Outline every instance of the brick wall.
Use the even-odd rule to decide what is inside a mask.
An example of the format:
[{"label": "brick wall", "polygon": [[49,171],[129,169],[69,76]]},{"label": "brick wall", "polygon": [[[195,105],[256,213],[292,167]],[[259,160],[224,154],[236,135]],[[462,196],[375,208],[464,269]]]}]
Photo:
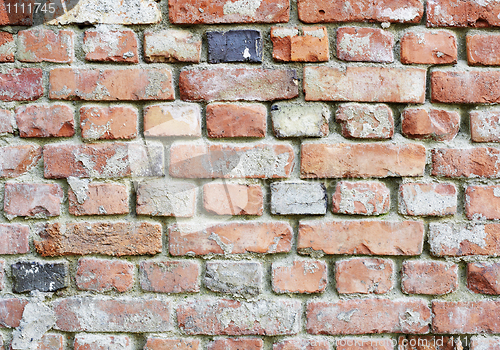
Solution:
[{"label": "brick wall", "polygon": [[4,209],[0,219],[0,349],[76,350],[203,350],[341,350],[500,349],[500,244],[500,108],[495,105],[500,101],[500,2],[496,0],[297,0],[157,0],[67,0],[65,13],[57,0],[50,0],[34,14],[20,10],[33,4],[32,0],[0,0],[0,200]]}]

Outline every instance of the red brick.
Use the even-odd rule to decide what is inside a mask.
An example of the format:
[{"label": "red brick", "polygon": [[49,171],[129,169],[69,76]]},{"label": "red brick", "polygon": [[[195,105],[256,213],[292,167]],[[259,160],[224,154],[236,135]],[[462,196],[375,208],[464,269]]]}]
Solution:
[{"label": "red brick", "polygon": [[500,186],[470,186],[466,188],[465,197],[465,209],[466,215],[469,220],[486,219],[492,220],[495,219],[500,219]]},{"label": "red brick", "polygon": [[399,191],[399,212],[404,215],[419,216],[439,216],[454,215],[457,210],[457,191],[454,184],[436,183],[407,183],[400,185]]},{"label": "red brick", "polygon": [[392,339],[388,338],[373,338],[346,338],[336,339],[335,343],[337,350],[394,350]]},{"label": "red brick", "polygon": [[453,336],[449,337],[445,336],[399,336],[398,339],[398,345],[397,350],[462,350],[463,348],[461,345],[460,337],[456,337],[455,341]]},{"label": "red brick", "polygon": [[301,178],[336,178],[344,177],[355,178],[407,176],[423,176],[426,162],[425,147],[417,144],[396,145],[392,144],[349,144],[339,143],[331,144],[303,143],[301,149]]},{"label": "red brick", "polygon": [[174,144],[170,149],[170,175],[174,177],[193,178],[284,178],[289,177],[294,165],[294,152],[290,144],[259,144],[252,146],[241,146],[225,144],[204,145],[186,144]]},{"label": "red brick", "polygon": [[467,59],[469,65],[500,65],[500,35],[484,34],[476,34],[474,35],[467,35],[466,39],[467,51]]},{"label": "red brick", "polygon": [[272,263],[272,281],[273,291],[277,293],[319,293],[325,290],[327,283],[327,265],[321,261],[293,261],[293,264],[283,263]]},{"label": "red brick", "polygon": [[27,105],[18,107],[15,111],[16,115],[16,122],[21,137],[69,137],[75,135],[74,124],[74,114],[72,108],[66,105],[44,105],[39,104],[35,105]]},{"label": "red brick", "polygon": [[328,341],[321,339],[289,339],[273,344],[273,350],[330,350],[330,347]]},{"label": "red brick", "polygon": [[18,146],[10,146],[0,147],[0,177],[9,178],[13,178],[26,173],[36,166],[41,157],[41,147],[34,145],[20,145]]},{"label": "red brick", "polygon": [[357,258],[352,259],[336,261],[335,266],[335,271],[336,287],[338,292],[344,294],[360,293],[363,294],[382,294],[390,291],[393,287],[393,279],[394,265],[391,260],[383,259]]},{"label": "red brick", "polygon": [[484,263],[467,263],[467,285],[468,289],[476,293],[486,294],[491,295],[500,295],[500,263],[496,262],[488,262]]},{"label": "red brick", "polygon": [[31,3],[32,6],[34,2],[33,0],[2,0],[0,3],[0,26],[9,25],[15,25],[28,26],[33,25],[33,15],[31,11],[23,11],[23,6],[28,9]]},{"label": "red brick", "polygon": [[431,311],[424,300],[412,298],[401,300],[378,299],[346,300],[335,302],[310,302],[307,306],[307,332],[311,334],[328,334],[332,335],[347,334],[397,333],[428,333],[431,320]]},{"label": "red brick", "polygon": [[143,290],[158,293],[188,293],[199,292],[200,288],[198,280],[200,272],[200,268],[198,263],[193,261],[142,261],[140,265],[141,286]]},{"label": "red brick", "polygon": [[201,51],[202,40],[189,31],[184,30],[168,29],[169,30],[155,31],[149,31],[144,33],[144,57],[147,62],[183,62],[200,63]]},{"label": "red brick", "polygon": [[43,62],[66,63],[72,62],[74,55],[73,40],[74,32],[67,30],[61,30],[57,32],[50,30],[37,27],[33,29],[20,31],[18,32],[17,43],[17,59],[22,62]]},{"label": "red brick", "polygon": [[78,262],[78,266],[75,277],[77,288],[81,290],[87,290],[99,292],[104,292],[114,290],[120,292],[124,292],[132,289],[134,282],[134,264],[126,261],[119,261],[90,258],[81,258]]},{"label": "red brick", "polygon": [[101,30],[87,30],[84,35],[83,42],[83,49],[86,55],[85,59],[89,61],[105,62],[138,63],[138,43],[136,35],[132,30]]},{"label": "red brick", "polygon": [[260,185],[229,184],[227,183],[211,183],[203,185],[203,202],[205,210],[211,214],[222,215],[263,215],[263,193]]},{"label": "red brick", "polygon": [[376,102],[417,103],[423,103],[425,99],[426,71],[419,68],[397,68],[375,67],[359,67],[349,66],[344,69],[323,66],[319,67],[306,66],[304,70],[304,82],[305,100],[310,101],[343,101]]},{"label": "red brick", "polygon": [[60,334],[51,334],[47,333],[42,336],[42,337],[40,341],[39,340],[37,345],[36,350],[64,350],[64,336]]},{"label": "red brick", "polygon": [[470,126],[471,138],[473,142],[500,142],[500,110],[492,109],[487,109],[485,110],[476,110],[470,111]]},{"label": "red brick", "polygon": [[468,0],[428,0],[426,8],[427,26],[430,27],[466,27],[468,18],[467,13],[467,4]]},{"label": "red brick", "polygon": [[404,34],[401,40],[401,62],[404,64],[451,64],[457,62],[457,47],[455,34],[448,31],[414,31]]},{"label": "red brick", "polygon": [[[5,275],[4,268],[5,262],[4,260],[0,260],[0,291],[4,289],[5,287]],[[2,344],[0,342],[0,348]]]},{"label": "red brick", "polygon": [[4,212],[7,216],[12,218],[18,216],[37,217],[51,217],[60,215],[60,207],[63,200],[63,192],[60,184],[40,184],[18,183],[5,183],[4,206]]},{"label": "red brick", "polygon": [[124,335],[113,335],[91,334],[76,334],[74,341],[74,350],[131,350],[133,349],[130,338]]},{"label": "red brick", "polygon": [[406,108],[402,114],[402,132],[405,137],[409,138],[422,140],[427,139],[431,139],[435,141],[451,141],[458,133],[460,125],[460,116],[458,112],[434,109],[427,110],[422,108]]},{"label": "red brick", "polygon": [[307,253],[314,250],[327,254],[382,255],[418,255],[422,253],[424,230],[423,223],[416,221],[390,222],[392,221],[370,221],[334,221],[330,222],[312,221],[300,221],[297,248],[300,253]]},{"label": "red brick", "polygon": [[137,118],[138,120],[138,113],[136,108],[127,106],[113,106],[109,107],[93,106],[84,106],[80,108],[80,117],[81,135],[83,139],[91,140],[104,139],[132,139],[137,137],[138,131]]},{"label": "red brick", "polygon": [[15,254],[24,254],[30,252],[29,242],[29,238],[30,230],[28,226],[17,224],[0,224],[0,255]]},{"label": "red brick", "polygon": [[370,104],[346,103],[339,105],[336,113],[336,121],[341,124],[341,132],[344,137],[349,138],[372,139],[389,139],[393,137],[394,131],[394,120],[392,111],[386,104]]},{"label": "red brick", "polygon": [[500,87],[500,72],[496,71],[483,71],[474,70],[470,71],[433,71],[431,74],[431,94],[432,102],[451,103],[458,103],[473,104],[478,103],[491,104],[500,102],[500,96],[497,96],[496,92]]},{"label": "red brick", "polygon": [[0,73],[0,101],[28,101],[35,100],[43,96],[44,90],[42,83],[42,69],[38,68],[22,68],[20,69],[13,69],[6,72],[8,73]]},{"label": "red brick", "polygon": [[196,209],[196,194],[197,192],[195,184],[169,180],[158,179],[154,180],[141,182],[137,185],[136,192],[136,211],[138,215],[163,216],[188,217],[194,216]]},{"label": "red brick", "polygon": [[50,99],[77,100],[105,101],[122,100],[128,100],[132,101],[141,100],[173,100],[175,97],[171,70],[166,68],[162,69],[157,69],[153,68],[147,69],[88,69],[66,68],[55,68],[50,71],[49,81],[50,85],[49,92]]},{"label": "red brick", "polygon": [[145,346],[143,350],[173,350],[171,349],[180,350],[200,350],[200,339],[166,339],[154,337],[149,337]]},{"label": "red brick", "polygon": [[265,137],[267,125],[267,109],[265,105],[261,104],[241,104],[219,103],[212,103],[207,105],[206,110],[206,125],[208,137],[212,138],[245,137]]},{"label": "red brick", "polygon": [[195,101],[205,101],[224,100],[228,101],[243,100],[268,101],[286,99],[291,99],[298,96],[298,82],[295,70],[291,69],[232,68],[230,67],[222,68],[192,69],[185,69],[180,72],[179,81],[180,96],[182,100]]},{"label": "red brick", "polygon": [[184,136],[201,137],[201,110],[199,104],[177,103],[171,104],[164,104],[148,106],[144,110],[144,136],[157,137]]},{"label": "red brick", "polygon": [[297,62],[320,62],[329,60],[329,41],[326,27],[322,27],[272,27],[270,36],[273,44],[273,58],[278,61],[283,61],[288,62],[292,61]]},{"label": "red brick", "polygon": [[82,297],[60,298],[52,304],[56,317],[56,323],[54,329],[66,332],[132,332],[136,333],[157,332],[163,332],[170,329],[170,303],[166,301],[154,299],[126,298],[115,299],[103,298]]},{"label": "red brick", "polygon": [[51,144],[45,145],[43,150],[44,166],[44,178],[90,177],[101,178],[112,178],[128,176],[162,176],[164,172],[163,145],[151,144],[144,146],[140,144],[112,143],[102,143],[98,144],[81,145],[69,144]]},{"label": "red brick", "polygon": [[336,189],[332,196],[332,200],[333,204],[332,209],[333,213],[340,214],[377,215],[383,214],[389,212],[390,206],[390,192],[385,184],[378,182],[353,182],[341,181],[336,184]]},{"label": "red brick", "polygon": [[24,299],[12,298],[0,298],[0,328],[14,328],[19,327],[23,312],[26,305],[28,301]]},{"label": "red brick", "polygon": [[500,350],[500,338],[498,337],[489,337],[477,336],[473,336],[470,340],[470,345],[469,349],[472,350],[482,350],[480,349],[486,350],[484,349],[493,350]]},{"label": "red brick", "polygon": [[458,265],[451,263],[436,261],[410,261],[412,260],[403,262],[403,264],[401,273],[402,287],[403,292],[410,294],[418,294],[441,295],[453,292],[458,289]]},{"label": "red brick", "polygon": [[477,147],[469,149],[435,149],[431,150],[432,158],[432,176],[438,176],[451,178],[456,177],[461,177],[474,178],[478,177],[489,178],[498,178],[500,175],[500,165],[497,163],[500,158],[500,150],[493,148]]},{"label": "red brick", "polygon": [[174,225],[169,228],[169,250],[170,254],[176,256],[193,254],[197,255],[216,254],[270,253],[289,252],[291,248],[292,230],[289,224],[280,222],[268,223],[229,223],[210,226],[200,230],[195,227],[191,227],[188,225]]},{"label": "red brick", "polygon": [[5,32],[0,32],[0,62],[14,62],[15,60],[14,55],[16,47],[15,44],[13,35],[9,33]]},{"label": "red brick", "polygon": [[13,114],[10,110],[4,109],[0,109],[0,134],[12,134],[14,133],[13,124]]},{"label": "red brick", "polygon": [[389,63],[394,61],[393,51],[394,41],[394,37],[392,33],[383,30],[372,28],[340,27],[337,31],[336,47],[337,51],[337,58],[346,61],[363,61],[370,62]]},{"label": "red brick", "polygon": [[191,24],[240,23],[284,23],[289,21],[289,2],[285,0],[268,0],[245,2],[241,3],[225,0],[214,2],[207,2],[203,0],[172,0],[168,2],[169,8],[169,19],[171,23],[178,24]]},{"label": "red brick", "polygon": [[79,222],[63,224],[58,223],[46,224],[39,233],[41,240],[34,240],[34,244],[38,253],[43,256],[53,256],[76,255],[98,254],[115,256],[134,255],[153,255],[162,252],[162,228],[160,224],[154,224],[143,222],[129,223],[131,222],[115,222],[111,223],[99,222]]},{"label": "red brick", "polygon": [[467,0],[467,21],[469,27],[481,27],[500,26],[500,3],[493,1],[489,1],[485,2],[474,0]]},{"label": "red brick", "polygon": [[217,339],[209,343],[208,342],[207,350],[263,350],[263,343],[262,339],[254,338],[227,338],[225,339]]},{"label": "red brick", "polygon": [[299,330],[299,321],[301,310],[301,305],[299,301],[291,300],[261,300],[254,302],[243,302],[232,300],[194,300],[181,303],[177,308],[177,318],[179,327],[187,334],[224,335],[264,335],[268,336],[297,334]]},{"label": "red brick", "polygon": [[[434,316],[432,322],[432,328],[434,333],[441,334],[445,333],[450,334],[463,334],[486,333],[500,333],[500,325],[497,320],[500,309],[500,302],[496,301],[466,301],[462,302],[440,301],[432,301],[432,309]],[[457,315],[455,318],[451,315]]]},{"label": "red brick", "polygon": [[76,188],[78,195],[76,195],[70,184],[68,191],[69,210],[70,214],[78,216],[85,215],[108,215],[125,214],[129,213],[128,202],[128,191],[125,185],[106,183],[90,183],[88,186],[80,188]]}]

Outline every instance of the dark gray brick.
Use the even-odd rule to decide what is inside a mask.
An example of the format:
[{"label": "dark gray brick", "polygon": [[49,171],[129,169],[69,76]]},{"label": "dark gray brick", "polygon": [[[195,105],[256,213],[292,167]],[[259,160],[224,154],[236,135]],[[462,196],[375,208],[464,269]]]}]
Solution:
[{"label": "dark gray brick", "polygon": [[244,62],[261,63],[262,61],[262,46],[261,33],[256,30],[233,30],[225,32],[207,32],[208,50],[208,63]]},{"label": "dark gray brick", "polygon": [[13,288],[14,292],[19,293],[37,290],[44,292],[52,292],[67,287],[67,282],[66,278],[67,274],[67,268],[65,263],[50,263],[28,262],[19,262],[11,265],[12,271],[12,276],[14,281]]}]

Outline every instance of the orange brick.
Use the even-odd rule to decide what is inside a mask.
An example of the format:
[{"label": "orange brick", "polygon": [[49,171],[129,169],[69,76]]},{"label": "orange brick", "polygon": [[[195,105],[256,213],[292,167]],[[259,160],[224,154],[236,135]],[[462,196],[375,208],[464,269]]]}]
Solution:
[{"label": "orange brick", "polygon": [[486,109],[484,110],[474,110],[470,111],[470,126],[471,138],[473,142],[500,142],[500,110],[494,109]]},{"label": "orange brick", "polygon": [[73,38],[74,32],[66,30],[61,30],[57,32],[51,30],[40,28],[34,29],[19,31],[17,41],[17,60],[24,62],[43,62],[66,63],[72,62],[74,57]]},{"label": "orange brick", "polygon": [[468,289],[476,293],[491,295],[500,295],[500,263],[494,262],[487,262],[483,263],[467,263],[467,285]]},{"label": "orange brick", "polygon": [[80,107],[80,125],[82,138],[87,140],[118,139],[132,139],[136,137],[138,132],[138,124],[137,126],[138,113],[136,108],[127,106],[113,106],[109,107],[91,106],[87,106]]},{"label": "orange brick", "polygon": [[200,272],[200,268],[198,263],[191,261],[144,261],[139,264],[141,286],[143,290],[158,293],[188,293],[199,292],[200,288],[198,280]]},{"label": "orange brick", "polygon": [[394,37],[392,33],[383,30],[372,28],[341,27],[337,29],[336,49],[337,47],[337,58],[346,61],[361,61],[370,62],[389,63],[394,61],[393,51],[394,41]]},{"label": "orange brick", "polygon": [[460,125],[460,116],[458,112],[434,109],[427,110],[422,108],[408,108],[402,111],[402,132],[404,136],[413,139],[431,139],[437,141],[451,141],[458,133]]},{"label": "orange brick", "polygon": [[136,34],[131,30],[106,30],[101,29],[97,30],[87,30],[84,35],[83,42],[83,49],[85,53],[85,59],[89,61],[104,62],[138,63],[138,44]]},{"label": "orange brick", "polygon": [[125,185],[106,183],[91,183],[89,184],[84,182],[77,185],[72,182],[68,191],[69,210],[70,214],[78,216],[85,215],[113,215],[126,214],[129,212],[128,203],[128,191]]},{"label": "orange brick", "polygon": [[44,91],[42,77],[42,70],[39,68],[22,68],[20,69],[13,69],[9,70],[5,73],[0,73],[0,101],[30,101],[35,100],[43,96]]},{"label": "orange brick", "polygon": [[325,290],[327,283],[327,265],[321,261],[311,261],[293,261],[292,265],[285,263],[272,263],[272,283],[274,292],[279,293],[319,293]]},{"label": "orange brick", "polygon": [[9,33],[5,32],[0,32],[0,62],[14,62],[15,60],[14,54],[16,48],[13,35]]},{"label": "orange brick", "polygon": [[57,184],[44,184],[22,183],[5,183],[4,206],[4,211],[7,216],[14,217],[18,216],[35,217],[51,217],[60,215],[60,208],[63,197],[63,192],[61,186]]},{"label": "orange brick", "polygon": [[242,349],[249,350],[263,350],[263,343],[262,339],[254,338],[228,338],[226,339],[218,339],[211,342],[207,345],[207,350],[244,350]]},{"label": "orange brick", "polygon": [[21,145],[17,146],[10,146],[0,147],[0,177],[7,178],[13,178],[29,172],[32,168],[36,166],[41,157],[41,147],[34,145]]},{"label": "orange brick", "polygon": [[332,210],[335,214],[379,215],[389,212],[390,207],[390,192],[385,184],[377,182],[353,182],[341,181],[336,184],[336,189],[332,196],[333,205]]},{"label": "orange brick", "polygon": [[468,18],[467,13],[467,4],[468,0],[429,0],[426,5],[427,27],[466,27]]},{"label": "orange brick", "polygon": [[457,62],[457,47],[455,34],[448,31],[413,31],[405,34],[401,40],[401,62],[404,64],[451,64]]},{"label": "orange brick", "polygon": [[148,106],[144,110],[144,136],[157,137],[182,136],[201,137],[201,110],[199,104],[177,103],[165,104]]},{"label": "orange brick", "polygon": [[467,59],[469,65],[500,65],[500,35],[484,34],[476,34],[474,35],[467,35],[466,39],[467,51]]},{"label": "orange brick", "polygon": [[204,207],[207,212],[219,215],[263,215],[263,193],[260,185],[227,184],[211,183],[203,185],[203,197]]},{"label": "orange brick", "polygon": [[336,261],[335,266],[335,270],[336,288],[339,293],[348,294],[356,293],[367,294],[382,294],[390,291],[393,287],[393,279],[394,265],[391,260],[383,259],[357,258],[352,259]]},{"label": "orange brick", "polygon": [[154,337],[149,337],[143,350],[173,350],[171,349],[180,350],[200,350],[200,339],[166,339]]},{"label": "orange brick", "polygon": [[416,261],[410,260],[403,263],[401,274],[403,292],[410,294],[418,294],[441,295],[453,292],[458,289],[458,265],[451,263],[436,261]]},{"label": "orange brick", "polygon": [[75,135],[74,124],[74,113],[71,107],[64,105],[34,105],[32,104],[19,107],[15,109],[17,127],[19,128],[20,137],[69,137]]},{"label": "orange brick", "polygon": [[472,178],[476,177],[491,178],[498,178],[500,175],[500,164],[497,163],[500,158],[500,151],[495,148],[476,147],[471,149],[434,149],[431,151],[432,157],[432,170],[431,175],[436,176],[453,178],[454,177],[465,177]]},{"label": "orange brick", "polygon": [[208,137],[214,138],[253,137],[265,137],[267,125],[267,109],[265,105],[261,104],[241,104],[219,103],[212,103],[207,105],[206,110],[206,125]]},{"label": "orange brick", "polygon": [[124,292],[132,289],[134,282],[134,264],[126,261],[116,261],[91,258],[83,258],[78,260],[78,266],[75,277],[77,288],[81,290],[87,290],[99,292],[104,292],[114,290],[120,292]]},{"label": "orange brick", "polygon": [[283,61],[287,62],[291,61],[300,62],[320,62],[329,60],[329,42],[328,35],[326,27],[271,27],[271,40],[273,44],[273,58],[278,61]]},{"label": "orange brick", "polygon": [[[466,301],[462,302],[442,301],[432,301],[432,309],[434,316],[432,322],[432,327],[433,333],[442,334],[463,334],[486,333],[500,333],[500,324],[495,320],[500,311],[500,302],[496,301]],[[450,315],[460,315],[460,317],[450,317]]]},{"label": "orange brick", "polygon": [[386,104],[372,104],[350,103],[345,103],[339,105],[335,115],[337,120],[341,125],[341,132],[344,137],[349,138],[372,139],[389,139],[393,137],[394,131],[394,119],[392,110]]},{"label": "orange brick", "polygon": [[30,4],[33,4],[33,0],[2,0],[0,3],[0,26],[9,25],[17,25],[28,26],[33,25],[33,13],[30,11],[17,11],[15,6],[17,3],[18,8],[22,8],[23,4],[27,9]]},{"label": "orange brick", "polygon": [[469,220],[486,219],[492,220],[493,219],[500,219],[500,186],[470,186],[466,188],[465,197],[465,207],[466,215]]}]

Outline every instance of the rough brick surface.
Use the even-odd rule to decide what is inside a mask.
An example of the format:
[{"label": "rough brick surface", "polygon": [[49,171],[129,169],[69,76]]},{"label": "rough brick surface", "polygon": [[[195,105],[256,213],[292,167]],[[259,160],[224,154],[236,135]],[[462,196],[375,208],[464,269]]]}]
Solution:
[{"label": "rough brick surface", "polygon": [[474,35],[467,35],[466,39],[467,45],[467,59],[469,65],[500,65],[500,56],[499,52],[500,46],[500,35],[476,34]]},{"label": "rough brick surface", "polygon": [[368,338],[343,338],[337,339],[335,343],[337,350],[393,350],[394,346],[391,338]]},{"label": "rough brick surface", "polygon": [[418,108],[408,108],[403,111],[402,116],[402,121],[401,126],[403,135],[409,138],[418,140],[429,139],[437,141],[451,141],[458,133],[460,125],[460,116],[457,112],[444,110],[432,109],[428,111],[426,109]]},{"label": "rough brick surface", "polygon": [[470,186],[466,188],[465,197],[465,210],[467,218],[471,220],[484,219],[500,219],[500,186]]},{"label": "rough brick surface", "polygon": [[12,267],[13,286],[13,292],[20,293],[37,290],[41,292],[54,292],[68,286],[67,277],[68,269],[65,263],[50,263],[28,262],[18,262],[10,266]]},{"label": "rough brick surface", "polygon": [[40,146],[24,144],[25,145],[0,147],[0,177],[7,178],[13,178],[24,174],[36,166],[41,157],[42,150]]},{"label": "rough brick surface", "polygon": [[30,230],[28,226],[19,224],[0,224],[0,255],[15,254],[24,254],[30,252],[29,241]]},{"label": "rough brick surface", "polygon": [[19,216],[40,218],[56,216],[60,215],[60,208],[63,198],[63,192],[61,186],[57,184],[40,184],[18,183],[6,183],[4,195],[4,211],[7,217],[13,218]]},{"label": "rough brick surface", "polygon": [[23,4],[26,6],[32,1],[28,0],[24,0],[20,1],[16,0],[4,0],[0,2],[0,25],[17,25],[28,26],[33,24],[33,16],[32,12],[28,11],[15,11],[15,4],[21,5]]},{"label": "rough brick surface", "polygon": [[15,58],[14,56],[16,47],[15,44],[13,35],[9,33],[5,32],[0,32],[0,62],[4,63],[5,62],[14,62]]},{"label": "rough brick surface", "polygon": [[212,183],[203,185],[203,204],[205,209],[208,213],[220,215],[263,215],[263,192],[261,186],[257,185],[251,185],[224,183]]},{"label": "rough brick surface", "polygon": [[74,349],[77,350],[133,350],[132,343],[130,337],[122,335],[104,335],[96,334],[98,335],[88,334],[76,334],[74,341]]},{"label": "rough brick surface", "polygon": [[[441,334],[445,333],[450,334],[463,334],[486,333],[499,333],[500,326],[496,320],[496,315],[498,315],[500,305],[498,301],[456,302],[448,301],[432,301],[432,308],[434,315],[432,322],[432,329],[434,333]],[[461,317],[449,317],[450,314],[461,315]]]},{"label": "rough brick surface", "polygon": [[24,299],[14,298],[0,298],[0,328],[15,328],[19,326],[23,315],[24,309],[28,301]]},{"label": "rough brick surface", "polygon": [[479,350],[483,349],[496,350],[500,349],[500,338],[498,337],[497,337],[472,336],[470,342],[470,350]]},{"label": "rough brick surface", "polygon": [[265,137],[267,124],[267,108],[262,104],[240,104],[218,103],[212,103],[207,105],[206,110],[206,125],[208,137],[212,138],[255,137]]},{"label": "rough brick surface", "polygon": [[206,263],[206,270],[204,278],[204,284],[209,290],[220,293],[249,298],[254,297],[260,294],[262,289],[262,265],[257,262],[235,262],[211,261]]},{"label": "rough brick surface", "polygon": [[37,350],[64,350],[65,342],[65,337],[61,334],[55,334],[45,333],[40,340],[37,345]]},{"label": "rough brick surface", "polygon": [[413,31],[405,34],[401,40],[401,62],[405,64],[451,64],[457,62],[457,46],[455,34],[448,31]]},{"label": "rough brick surface", "polygon": [[81,290],[86,290],[100,292],[115,290],[119,292],[124,292],[129,290],[133,287],[134,279],[134,264],[124,261],[116,261],[91,258],[81,258],[78,262],[78,266],[75,277],[77,287]]},{"label": "rough brick surface", "polygon": [[493,262],[488,262],[484,263],[467,263],[467,285],[468,289],[476,293],[486,294],[491,295],[500,295],[500,264]]},{"label": "rough brick surface", "polygon": [[432,159],[432,175],[436,176],[452,178],[460,177],[473,178],[479,177],[488,178],[498,178],[500,175],[500,167],[497,163],[500,155],[500,150],[493,148],[478,147],[470,149],[434,149],[431,151]]},{"label": "rough brick surface", "polygon": [[23,68],[19,69],[12,69],[4,73],[0,73],[0,101],[30,101],[38,99],[43,95],[44,91],[42,83],[42,70],[39,68]]},{"label": "rough brick surface", "polygon": [[458,265],[450,263],[435,261],[415,261],[411,260],[403,262],[402,271],[402,289],[405,293],[412,294],[421,294],[440,295],[454,292],[458,287]]},{"label": "rough brick surface", "polygon": [[19,107],[15,110],[16,116],[16,123],[21,137],[69,137],[75,135],[74,124],[74,113],[71,107],[64,105],[40,105],[27,105]]},{"label": "rough brick surface", "polygon": [[271,106],[271,114],[275,136],[279,138],[300,137],[320,137],[329,135],[329,125],[330,113],[328,108],[325,104],[309,103],[278,103]]},{"label": "rough brick surface", "polygon": [[110,107],[90,106],[84,106],[80,108],[80,125],[82,138],[87,140],[132,139],[136,137],[138,133],[138,128],[137,124],[138,114],[137,109],[127,106],[114,106]]},{"label": "rough brick surface", "polygon": [[277,215],[318,215],[325,214],[327,209],[327,195],[325,186],[321,183],[295,182],[277,182],[270,185],[271,193],[271,213]]},{"label": "rough brick surface", "polygon": [[192,184],[173,181],[168,181],[160,179],[156,180],[146,181],[138,183],[136,190],[136,211],[138,215],[163,216],[191,217],[195,214],[196,192],[196,187]]},{"label": "rough brick surface", "polygon": [[329,344],[327,340],[315,338],[316,339],[290,339],[279,342],[273,344],[273,350],[330,350]]},{"label": "rough brick surface", "polygon": [[356,258],[352,259],[336,261],[335,266],[335,273],[336,287],[338,292],[344,294],[350,294],[354,293],[369,294],[373,293],[378,294],[382,294],[390,291],[393,287],[393,281],[394,265],[391,260],[379,259]]},{"label": "rough brick surface", "polygon": [[4,109],[0,109],[0,134],[13,134],[14,130],[13,126],[13,122],[14,118],[13,119],[13,114],[10,110]]},{"label": "rough brick surface", "polygon": [[215,63],[242,62],[258,63],[262,63],[262,41],[260,31],[254,30],[232,30],[225,32],[207,32],[208,56],[208,63]]},{"label": "rough brick surface", "polygon": [[283,263],[273,263],[272,268],[273,269],[272,278],[273,290],[277,293],[317,293],[322,292],[325,290],[327,283],[327,265],[321,261],[293,261],[293,264]]},{"label": "rough brick surface", "polygon": [[174,103],[172,104],[165,104],[148,106],[144,110],[144,136],[155,137],[182,136],[201,137],[201,110],[199,105],[195,104]]},{"label": "rough brick surface", "polygon": [[273,46],[273,58],[278,61],[309,62],[320,62],[329,60],[329,42],[326,27],[304,27],[298,28],[294,27],[290,28],[284,27],[272,27],[270,35]]},{"label": "rough brick surface", "polygon": [[496,109],[487,109],[483,110],[474,110],[470,112],[470,127],[471,137],[472,141],[477,142],[500,142],[500,110]]},{"label": "rough brick surface", "polygon": [[394,120],[392,111],[386,104],[369,104],[348,103],[339,105],[336,114],[336,121],[341,124],[341,132],[344,137],[349,138],[372,139],[391,139],[394,133]]},{"label": "rough brick surface", "polygon": [[342,27],[337,30],[336,49],[337,47],[337,58],[346,61],[361,61],[368,62],[389,63],[394,61],[393,49],[394,43],[394,37],[392,33],[383,30],[371,28]]},{"label": "rough brick surface", "polygon": [[31,30],[24,30],[19,32],[17,38],[17,50],[16,57],[19,61],[26,62],[44,62],[65,63],[69,63],[73,61],[74,52],[73,47],[73,39],[74,33],[71,31],[63,30],[56,32],[49,30],[40,28],[36,28]]},{"label": "rough brick surface", "polygon": [[73,215],[79,216],[84,215],[107,215],[126,214],[129,212],[128,203],[128,193],[127,188],[123,185],[118,184],[96,183],[88,183],[85,181],[78,183],[73,180],[70,184],[70,188],[68,190],[69,212]]},{"label": "rough brick surface", "polygon": [[200,339],[168,339],[153,337],[149,337],[145,345],[144,350],[168,350],[172,349],[179,350],[201,350],[200,345]]},{"label": "rough brick surface", "polygon": [[4,271],[5,262],[4,260],[0,260],[0,291],[4,289],[5,287],[5,269]]},{"label": "rough brick surface", "polygon": [[85,52],[85,59],[89,61],[102,62],[138,63],[138,42],[136,34],[130,30],[112,30],[103,29],[99,30],[87,30],[84,35],[83,42],[83,49]]},{"label": "rough brick surface", "polygon": [[378,182],[353,182],[341,181],[337,183],[335,191],[332,196],[332,203],[333,201],[332,212],[339,214],[378,215],[388,213],[390,206],[390,192],[385,184]]},{"label": "rough brick surface", "polygon": [[161,31],[153,32],[148,31],[144,35],[144,57],[147,62],[189,62],[196,63],[200,61],[201,53],[201,39],[195,37],[190,31],[169,29]]},{"label": "rough brick surface", "polygon": [[207,345],[207,350],[237,350],[241,349],[250,350],[263,350],[263,341],[258,338],[227,338],[225,339],[218,339],[211,342]]},{"label": "rough brick surface", "polygon": [[199,287],[198,277],[199,275],[199,266],[196,262],[186,261],[148,261],[140,263],[140,280],[142,289],[146,291],[165,293],[176,293],[199,292]]},{"label": "rough brick surface", "polygon": [[436,26],[451,27],[478,27],[499,26],[500,22],[499,18],[500,12],[500,7],[497,1],[489,2],[485,2],[473,0],[432,0],[427,3],[427,26],[438,27]]},{"label": "rough brick surface", "polygon": [[401,185],[399,189],[399,212],[404,215],[419,216],[439,216],[454,215],[457,210],[457,191],[455,185],[443,183],[407,183]]}]

